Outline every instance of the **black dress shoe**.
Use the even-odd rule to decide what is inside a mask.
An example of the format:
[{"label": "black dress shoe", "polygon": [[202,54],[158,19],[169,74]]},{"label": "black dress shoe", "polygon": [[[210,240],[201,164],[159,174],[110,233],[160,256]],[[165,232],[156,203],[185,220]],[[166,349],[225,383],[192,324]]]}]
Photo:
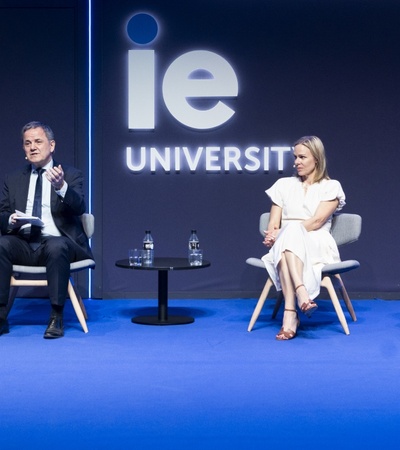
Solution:
[{"label": "black dress shoe", "polygon": [[4,334],[10,333],[9,332],[9,325],[7,319],[0,318],[0,336]]},{"label": "black dress shoe", "polygon": [[54,316],[50,317],[49,323],[47,328],[44,334],[44,338],[47,339],[53,339],[60,338],[64,336],[63,317],[60,315],[56,315],[58,316]]}]

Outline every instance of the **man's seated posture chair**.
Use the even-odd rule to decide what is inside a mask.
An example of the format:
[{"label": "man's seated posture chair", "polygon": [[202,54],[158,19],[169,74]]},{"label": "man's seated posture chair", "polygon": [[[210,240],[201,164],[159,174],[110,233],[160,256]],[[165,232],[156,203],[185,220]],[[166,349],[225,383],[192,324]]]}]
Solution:
[{"label": "man's seated posture chair", "polygon": [[[13,304],[18,291],[18,288],[22,286],[47,286],[47,280],[43,278],[46,273],[46,266],[31,266],[13,265],[13,274],[11,278],[10,285],[12,287],[8,304],[7,309],[10,310]],[[78,291],[75,287],[71,275],[68,285],[68,293],[72,303],[74,310],[85,333],[89,332],[86,324],[87,314],[81,297]],[[86,234],[89,239],[93,236],[94,230],[94,216],[91,214],[83,214],[81,217],[82,223]],[[95,261],[91,259],[87,259],[71,263],[70,268],[71,273],[95,267]],[[34,279],[29,279],[25,277],[27,276],[30,278],[34,277]]]}]

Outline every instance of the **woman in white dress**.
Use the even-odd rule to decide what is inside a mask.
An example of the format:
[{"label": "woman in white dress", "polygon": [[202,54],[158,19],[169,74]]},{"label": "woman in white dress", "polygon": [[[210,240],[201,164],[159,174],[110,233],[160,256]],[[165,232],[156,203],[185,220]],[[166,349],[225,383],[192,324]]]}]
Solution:
[{"label": "woman in white dress", "polygon": [[345,205],[345,195],[339,182],[330,179],[327,172],[324,146],[317,136],[307,136],[298,140],[294,145],[294,166],[296,170],[295,176],[280,179],[266,192],[272,202],[268,227],[265,235],[264,244],[271,249],[262,259],[277,290],[282,290],[285,301],[285,305],[282,328],[276,336],[277,340],[289,340],[295,338],[300,322],[296,307],[296,300],[300,310],[309,317],[318,308],[314,300],[320,292],[321,270],[324,265],[340,261],[338,248],[330,232],[332,215]]}]

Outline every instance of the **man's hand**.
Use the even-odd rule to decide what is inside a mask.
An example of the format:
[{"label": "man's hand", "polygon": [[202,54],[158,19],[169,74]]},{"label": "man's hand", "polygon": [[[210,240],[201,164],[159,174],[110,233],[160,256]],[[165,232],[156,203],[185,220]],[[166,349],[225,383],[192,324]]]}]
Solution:
[{"label": "man's hand", "polygon": [[60,164],[58,167],[54,167],[49,169],[45,172],[45,174],[47,178],[55,189],[59,190],[63,187],[64,183],[64,173],[62,168]]}]

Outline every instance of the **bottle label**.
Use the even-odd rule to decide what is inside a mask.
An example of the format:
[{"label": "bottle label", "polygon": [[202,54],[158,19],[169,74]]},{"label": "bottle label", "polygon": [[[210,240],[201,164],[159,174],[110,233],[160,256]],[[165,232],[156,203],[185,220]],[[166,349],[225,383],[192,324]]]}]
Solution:
[{"label": "bottle label", "polygon": [[154,243],[150,242],[144,242],[143,245],[144,250],[153,250],[154,248]]},{"label": "bottle label", "polygon": [[198,250],[200,247],[200,245],[198,241],[190,241],[189,244],[189,250]]}]

